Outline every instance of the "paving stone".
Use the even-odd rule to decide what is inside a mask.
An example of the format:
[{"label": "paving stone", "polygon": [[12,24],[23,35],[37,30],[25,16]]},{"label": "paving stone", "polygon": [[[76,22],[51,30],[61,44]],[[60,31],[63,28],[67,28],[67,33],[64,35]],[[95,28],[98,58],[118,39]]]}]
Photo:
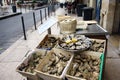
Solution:
[{"label": "paving stone", "polygon": [[119,58],[118,54],[118,50],[108,41],[108,43],[107,54],[107,58]]},{"label": "paving stone", "polygon": [[20,74],[17,72],[16,71],[16,67],[21,63],[19,62],[14,62],[10,63],[0,63],[0,80],[22,80],[26,77],[24,77]]},{"label": "paving stone", "polygon": [[120,40],[120,36],[118,35],[111,35],[108,39],[115,48],[119,49]]},{"label": "paving stone", "polygon": [[120,66],[120,59],[107,59],[106,63],[105,74],[105,80],[120,80],[120,68],[119,70]]},{"label": "paving stone", "polygon": [[17,48],[13,50],[10,52],[9,53],[9,54],[2,59],[1,62],[14,62],[21,61],[29,50],[30,49],[28,49],[24,47],[22,48]]},{"label": "paving stone", "polygon": [[11,46],[5,51],[1,54],[0,55],[0,61],[8,55],[10,55],[8,54],[16,49],[16,47],[20,46],[18,45],[22,43],[22,40],[18,39],[20,40],[18,40],[14,43],[11,45],[13,46]]}]

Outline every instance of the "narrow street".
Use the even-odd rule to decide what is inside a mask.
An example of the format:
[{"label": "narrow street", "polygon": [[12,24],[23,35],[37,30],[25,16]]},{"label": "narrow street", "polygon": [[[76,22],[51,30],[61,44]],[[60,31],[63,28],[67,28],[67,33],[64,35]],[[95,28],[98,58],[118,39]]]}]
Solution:
[{"label": "narrow street", "polygon": [[[0,54],[4,51],[17,40],[22,36],[23,36],[23,32],[22,25],[21,16],[25,17],[24,18],[24,20],[26,31],[30,29],[31,29],[34,24],[33,17],[33,12],[32,11],[28,13],[26,13],[12,17],[1,20],[0,21]],[[37,11],[33,11],[35,12],[36,22],[39,22],[40,20],[40,10],[35,10]],[[43,8],[42,10],[41,8],[42,14],[42,18],[46,17],[45,16],[45,8]],[[47,12],[47,7],[46,10]]]}]

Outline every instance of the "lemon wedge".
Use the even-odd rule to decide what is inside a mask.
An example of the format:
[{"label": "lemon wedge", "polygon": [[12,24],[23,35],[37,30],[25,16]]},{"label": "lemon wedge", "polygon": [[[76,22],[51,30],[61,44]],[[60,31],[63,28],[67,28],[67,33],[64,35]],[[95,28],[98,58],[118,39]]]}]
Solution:
[{"label": "lemon wedge", "polygon": [[76,38],[72,38],[72,42],[77,42],[77,39]]},{"label": "lemon wedge", "polygon": [[71,43],[71,40],[66,40],[66,42],[67,44]]}]

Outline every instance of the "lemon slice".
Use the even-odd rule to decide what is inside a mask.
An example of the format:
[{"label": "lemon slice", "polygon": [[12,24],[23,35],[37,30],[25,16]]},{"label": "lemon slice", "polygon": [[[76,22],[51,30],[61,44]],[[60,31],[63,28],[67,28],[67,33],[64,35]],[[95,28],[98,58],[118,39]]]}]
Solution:
[{"label": "lemon slice", "polygon": [[76,38],[72,38],[72,42],[77,42],[77,39]]},{"label": "lemon slice", "polygon": [[67,44],[71,43],[71,40],[67,40],[65,41]]}]

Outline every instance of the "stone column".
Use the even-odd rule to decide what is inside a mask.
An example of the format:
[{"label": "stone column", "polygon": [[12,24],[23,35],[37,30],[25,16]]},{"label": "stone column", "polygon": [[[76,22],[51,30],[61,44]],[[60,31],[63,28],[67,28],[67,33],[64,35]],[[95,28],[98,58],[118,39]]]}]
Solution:
[{"label": "stone column", "polygon": [[103,0],[102,3],[101,16],[100,24],[101,23],[102,23],[101,26],[103,26],[104,30],[105,29],[110,33],[112,33],[113,26],[114,20],[114,14],[115,10],[116,0]]},{"label": "stone column", "polygon": [[106,27],[108,28],[106,28],[111,34],[112,32],[114,20],[114,16],[115,10],[116,0],[109,0],[109,8],[107,16],[107,26]]},{"label": "stone column", "polygon": [[113,33],[118,33],[118,32],[120,28],[119,29],[120,17],[120,9],[119,11],[120,7],[120,4],[118,0],[116,0],[116,1],[115,14],[113,27]]}]

